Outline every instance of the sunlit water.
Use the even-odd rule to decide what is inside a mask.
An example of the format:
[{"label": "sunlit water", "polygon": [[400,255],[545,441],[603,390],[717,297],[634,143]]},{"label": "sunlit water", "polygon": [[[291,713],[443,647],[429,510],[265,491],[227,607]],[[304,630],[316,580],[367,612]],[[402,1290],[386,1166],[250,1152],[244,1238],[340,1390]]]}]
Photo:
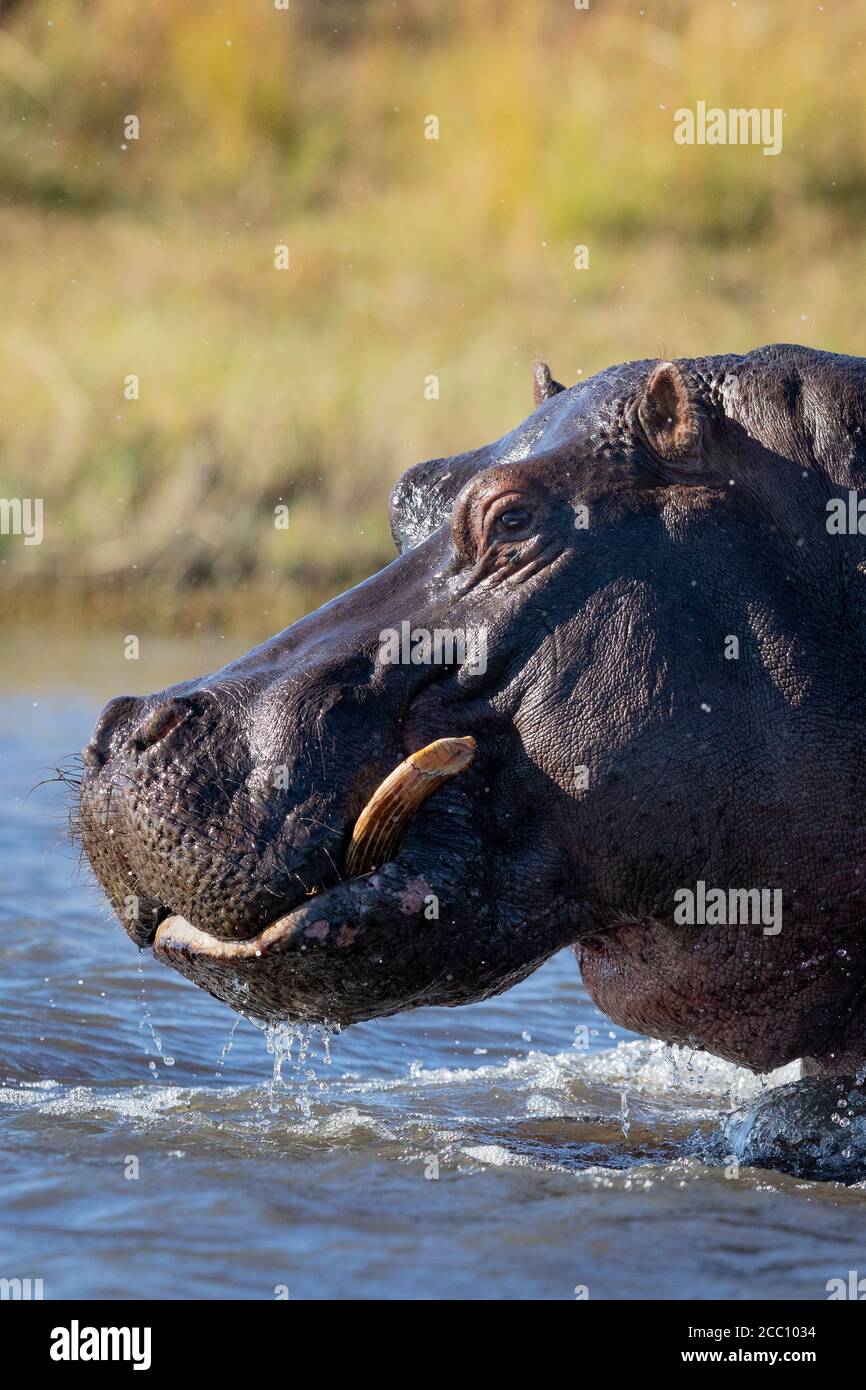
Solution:
[{"label": "sunlit water", "polygon": [[103,697],[123,689],[150,689],[215,661],[173,648],[161,652],[163,666],[129,677],[117,645],[92,656],[64,687],[65,661],[19,657],[6,668],[0,727],[0,1037],[1,1277],[43,1278],[45,1297],[272,1298],[286,1290],[291,1298],[571,1298],[584,1286],[592,1298],[824,1298],[828,1278],[866,1267],[866,1191],[752,1171],[732,1180],[697,1156],[718,1115],[763,1084],[732,1066],[626,1035],[598,1014],[582,987],[568,952],[500,999],[460,1010],[427,1010],[355,1027],[335,1037],[283,1028],[266,1035],[129,945],[63,835],[63,797],[57,787],[32,788],[60,759],[83,745]]}]

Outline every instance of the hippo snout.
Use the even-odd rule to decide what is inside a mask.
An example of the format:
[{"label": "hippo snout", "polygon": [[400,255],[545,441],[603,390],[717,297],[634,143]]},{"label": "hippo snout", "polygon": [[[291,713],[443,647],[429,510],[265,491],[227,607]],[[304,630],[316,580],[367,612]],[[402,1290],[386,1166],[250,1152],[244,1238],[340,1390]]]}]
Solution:
[{"label": "hippo snout", "polygon": [[141,708],[143,702],[139,697],[124,695],[110,699],[100,716],[90,740],[84,749],[82,755],[85,768],[90,773],[98,771],[106,761],[119,728],[131,726],[137,710]]}]

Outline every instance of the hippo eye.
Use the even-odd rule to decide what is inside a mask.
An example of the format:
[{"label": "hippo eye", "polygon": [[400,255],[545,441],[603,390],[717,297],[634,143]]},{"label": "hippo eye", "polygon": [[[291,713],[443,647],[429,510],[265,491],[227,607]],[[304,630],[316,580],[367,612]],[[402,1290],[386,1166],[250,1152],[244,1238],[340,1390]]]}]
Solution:
[{"label": "hippo eye", "polygon": [[506,510],[499,515],[495,523],[497,530],[508,535],[512,535],[524,529],[531,522],[531,514],[526,508],[514,507]]}]

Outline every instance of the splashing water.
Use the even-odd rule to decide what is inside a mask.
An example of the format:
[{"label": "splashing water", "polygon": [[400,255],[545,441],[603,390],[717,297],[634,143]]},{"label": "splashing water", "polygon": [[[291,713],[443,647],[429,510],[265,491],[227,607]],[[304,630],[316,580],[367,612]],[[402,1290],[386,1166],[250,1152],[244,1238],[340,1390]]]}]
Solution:
[{"label": "splashing water", "polygon": [[[280,1092],[291,1091],[296,1104],[306,1122],[312,1118],[311,1087],[317,1080],[314,1055],[310,1052],[315,1039],[321,1042],[321,1065],[331,1067],[330,1041],[340,1031],[337,1025],[326,1023],[299,1024],[286,1021],[265,1026],[266,1049],[274,1058],[273,1074],[268,1086],[269,1105],[272,1112],[278,1111]],[[291,1080],[284,1078],[283,1069],[287,1064],[292,1074]]]},{"label": "splashing water", "polygon": [[218,1058],[216,1063],[217,1069],[214,1074],[218,1079],[222,1074],[222,1069],[224,1069],[227,1059],[231,1052],[234,1042],[237,1029],[242,1019],[243,1015],[237,1014],[234,1019],[229,1033]]},{"label": "splashing water", "polygon": [[141,1013],[139,1023],[139,1031],[144,1038],[146,1054],[148,1058],[148,1067],[152,1080],[156,1081],[158,1077],[158,1066],[145,1035],[148,1030],[157,1055],[166,1067],[174,1066],[175,1058],[163,1052],[162,1038],[156,1032],[147,998],[141,952],[137,962],[140,987],[140,1001]]},{"label": "splashing water", "polygon": [[623,1137],[627,1139],[630,1131],[631,1125],[628,1095],[628,1091],[626,1086],[622,1086],[620,1092],[620,1108],[621,1126]]}]

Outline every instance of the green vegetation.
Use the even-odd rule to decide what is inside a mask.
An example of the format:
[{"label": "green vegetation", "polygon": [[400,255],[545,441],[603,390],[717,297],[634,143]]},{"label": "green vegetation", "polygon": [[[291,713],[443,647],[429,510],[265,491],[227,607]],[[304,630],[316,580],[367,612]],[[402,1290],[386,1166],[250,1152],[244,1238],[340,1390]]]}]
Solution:
[{"label": "green vegetation", "polygon": [[[62,613],[173,627],[253,619],[274,627],[391,558],[385,503],[391,481],[416,459],[465,449],[506,431],[531,408],[530,362],[541,353],[566,384],[624,358],[737,350],[782,338],[862,353],[866,303],[862,234],[866,197],[866,14],[861,7],[788,0],[594,1],[582,12],[568,0],[292,0],[287,12],[267,0],[150,0],[146,5],[104,0],[9,0],[0,34],[0,232],[3,274],[0,391],[0,497],[43,496],[46,540],[38,547],[0,536],[2,615]],[[784,149],[776,159],[753,147],[679,147],[673,141],[674,110],[696,103],[784,108]],[[274,506],[289,503],[290,529],[274,529]],[[574,245],[589,246],[590,269],[574,269]],[[274,269],[274,247],[288,245],[290,269]],[[139,117],[140,139],[124,140],[124,118]],[[424,139],[426,116],[439,117],[439,140]],[[439,400],[425,398],[425,377],[439,377]],[[140,399],[123,396],[128,375],[139,377]]]}]

